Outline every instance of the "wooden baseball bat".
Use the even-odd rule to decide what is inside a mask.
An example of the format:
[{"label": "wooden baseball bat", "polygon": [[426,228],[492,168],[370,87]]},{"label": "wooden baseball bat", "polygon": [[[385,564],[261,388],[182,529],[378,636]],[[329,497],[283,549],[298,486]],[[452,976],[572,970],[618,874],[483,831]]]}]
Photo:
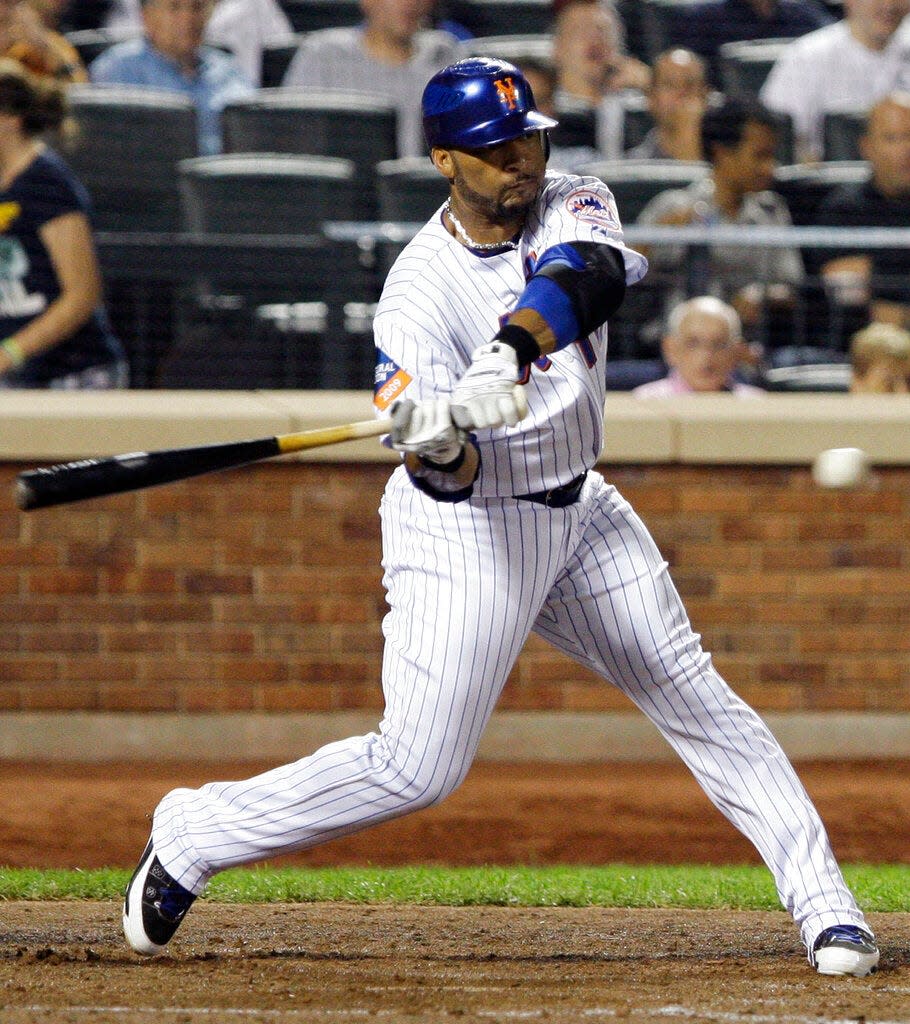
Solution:
[{"label": "wooden baseball bat", "polygon": [[83,459],[19,473],[15,487],[16,503],[23,511],[140,489],[252,463],[289,453],[387,433],[391,423],[383,418],[257,439],[146,452],[135,452],[98,459]]}]

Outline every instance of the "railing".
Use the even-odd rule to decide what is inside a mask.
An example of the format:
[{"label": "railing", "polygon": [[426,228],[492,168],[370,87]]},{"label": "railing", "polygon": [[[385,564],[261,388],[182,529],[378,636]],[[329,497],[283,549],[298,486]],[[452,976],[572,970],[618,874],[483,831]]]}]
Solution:
[{"label": "railing", "polygon": [[[163,369],[169,366],[167,386],[263,386],[286,387],[369,387],[372,350],[369,335],[369,312],[392,260],[421,224],[342,222],[327,223],[321,236],[279,236],[98,233],[97,244],[114,324],[129,350],[134,388],[161,386]],[[910,228],[861,228],[701,226],[673,227],[632,225],[623,230],[629,246],[685,245],[693,249],[708,246],[761,248],[799,247],[805,255],[849,247],[865,251],[910,247]],[[793,326],[794,344],[808,344],[829,333],[835,347],[844,348],[844,331],[851,326],[817,277],[809,274]],[[611,350],[614,355],[636,355],[642,310],[634,305],[616,324]],[[198,373],[185,372],[184,380],[177,357],[196,346]],[[270,367],[267,372],[255,363],[257,350]],[[646,312],[654,316],[653,295]]]}]

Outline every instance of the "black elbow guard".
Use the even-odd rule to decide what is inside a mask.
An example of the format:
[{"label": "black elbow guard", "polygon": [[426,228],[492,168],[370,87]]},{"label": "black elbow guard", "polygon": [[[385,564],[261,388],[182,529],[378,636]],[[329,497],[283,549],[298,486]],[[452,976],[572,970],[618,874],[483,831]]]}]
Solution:
[{"label": "black elbow guard", "polygon": [[547,277],[555,282],[569,297],[578,323],[580,337],[584,337],[602,325],[621,306],[626,290],[626,272],[624,259],[621,252],[614,246],[594,242],[572,241],[571,247],[585,263],[581,269],[575,269],[562,262],[547,263],[534,275]]}]

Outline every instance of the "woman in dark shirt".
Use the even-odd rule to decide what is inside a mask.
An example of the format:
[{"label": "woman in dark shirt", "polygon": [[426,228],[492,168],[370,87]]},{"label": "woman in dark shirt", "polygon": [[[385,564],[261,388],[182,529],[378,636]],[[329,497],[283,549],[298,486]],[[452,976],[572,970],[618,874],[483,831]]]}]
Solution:
[{"label": "woman in dark shirt", "polygon": [[127,386],[127,369],[123,349],[110,330],[101,302],[101,280],[92,238],[88,194],[64,162],[40,139],[43,133],[61,127],[67,114],[63,89],[56,82],[34,79],[17,62],[0,58],[0,387],[35,388],[110,388]]}]

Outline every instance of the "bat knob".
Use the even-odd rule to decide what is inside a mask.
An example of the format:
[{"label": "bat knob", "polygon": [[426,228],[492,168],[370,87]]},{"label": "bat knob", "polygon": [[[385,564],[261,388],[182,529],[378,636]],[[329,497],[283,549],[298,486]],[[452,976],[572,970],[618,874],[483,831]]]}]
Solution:
[{"label": "bat knob", "polygon": [[14,492],[15,502],[19,509],[23,510],[27,510],[33,507],[35,498],[33,490],[26,480],[19,477],[16,482]]}]

